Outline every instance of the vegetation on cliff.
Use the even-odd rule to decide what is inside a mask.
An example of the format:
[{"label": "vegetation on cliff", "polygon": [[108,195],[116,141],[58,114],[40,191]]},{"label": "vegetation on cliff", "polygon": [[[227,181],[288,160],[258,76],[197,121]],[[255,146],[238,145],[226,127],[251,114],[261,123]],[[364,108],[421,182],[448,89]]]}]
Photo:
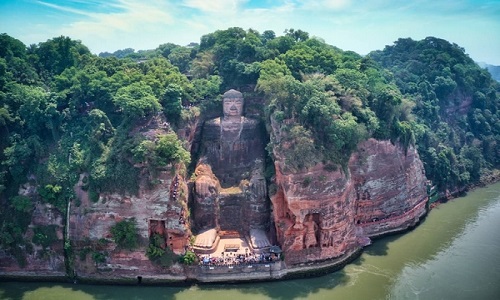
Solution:
[{"label": "vegetation on cliff", "polygon": [[138,236],[136,220],[133,217],[132,219],[124,220],[118,222],[111,227],[111,233],[116,244],[120,247],[126,249],[135,249],[138,245]]},{"label": "vegetation on cliff", "polygon": [[419,154],[424,163],[427,177],[437,184],[440,189],[462,187],[470,183],[478,182],[482,174],[490,169],[499,167],[500,163],[500,101],[499,94],[500,88],[498,82],[494,82],[486,69],[482,69],[470,58],[465,54],[465,50],[457,45],[438,38],[429,37],[423,40],[400,39],[391,46],[387,46],[384,50],[372,52],[369,56],[393,73],[394,81],[404,96],[413,102],[411,129],[415,135]]},{"label": "vegetation on cliff", "polygon": [[[185,47],[168,43],[151,50],[135,52],[132,48],[95,56],[80,42],[61,36],[29,47],[7,34],[0,34],[0,246],[21,258],[32,247],[23,235],[29,225],[35,199],[51,204],[63,212],[68,202],[76,199],[73,188],[83,174],[83,186],[95,202],[103,192],[136,193],[139,186],[139,175],[145,168],[153,185],[156,170],[179,164],[188,165],[191,160],[189,151],[175,133],[191,117],[211,118],[220,114],[220,94],[230,88],[240,89],[248,97],[266,105],[248,105],[247,110],[262,117],[268,127],[275,126],[281,134],[272,137],[268,148],[270,153],[279,157],[290,171],[300,170],[321,162],[331,166],[344,165],[359,142],[370,137],[398,142],[405,147],[415,143],[425,164],[426,175],[443,189],[457,187],[476,182],[486,170],[499,167],[500,114],[498,110],[500,87],[485,70],[478,67],[459,46],[434,38],[422,40],[400,39],[393,45],[364,57],[349,51],[343,51],[301,30],[288,29],[281,37],[270,31],[260,32],[238,28],[231,28],[204,35],[199,42]],[[155,117],[168,122],[167,132],[151,138],[143,134],[149,121]],[[19,196],[19,187],[26,187],[26,196]],[[41,234],[37,242],[44,242]]]}]

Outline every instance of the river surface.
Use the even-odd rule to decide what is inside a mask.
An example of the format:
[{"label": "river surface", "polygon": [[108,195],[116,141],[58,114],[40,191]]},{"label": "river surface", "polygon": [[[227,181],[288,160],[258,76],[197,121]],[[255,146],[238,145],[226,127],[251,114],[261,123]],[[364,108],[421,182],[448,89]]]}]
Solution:
[{"label": "river surface", "polygon": [[242,299],[396,299],[500,299],[500,182],[471,192],[466,196],[441,205],[431,211],[424,221],[415,229],[407,233],[376,240],[373,245],[369,246],[359,258],[339,272],[316,278],[264,283],[229,285],[197,285],[189,287],[99,286],[77,284],[0,282],[0,299],[166,299],[201,299],[205,300]]}]

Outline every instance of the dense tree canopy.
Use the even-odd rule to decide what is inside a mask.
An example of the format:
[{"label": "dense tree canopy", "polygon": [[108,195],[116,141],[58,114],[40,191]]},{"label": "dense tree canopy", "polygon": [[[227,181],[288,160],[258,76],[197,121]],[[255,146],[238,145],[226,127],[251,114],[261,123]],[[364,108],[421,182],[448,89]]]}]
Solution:
[{"label": "dense tree canopy", "polygon": [[493,81],[489,73],[480,67],[466,55],[463,48],[438,38],[429,37],[423,40],[400,39],[392,46],[387,46],[384,50],[372,52],[369,56],[378,62],[392,73],[398,87],[406,98],[412,100],[414,120],[409,124],[415,135],[419,153],[424,162],[427,176],[442,188],[455,187],[478,181],[483,173],[492,168],[498,168],[500,164],[500,137],[499,84]]}]

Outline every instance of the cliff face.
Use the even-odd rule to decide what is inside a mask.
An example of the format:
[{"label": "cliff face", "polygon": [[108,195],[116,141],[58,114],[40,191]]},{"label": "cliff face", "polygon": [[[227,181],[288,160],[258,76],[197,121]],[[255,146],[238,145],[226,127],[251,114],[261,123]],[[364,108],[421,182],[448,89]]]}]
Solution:
[{"label": "cliff face", "polygon": [[[74,188],[75,193],[81,202],[78,206],[72,203],[69,215],[69,238],[72,243],[75,255],[74,264],[74,271],[79,274],[92,274],[105,268],[107,276],[116,276],[122,274],[149,273],[153,274],[161,269],[163,273],[169,272],[152,263],[146,255],[152,235],[159,236],[162,249],[168,248],[177,254],[183,254],[186,247],[189,243],[190,231],[187,202],[188,196],[188,188],[182,166],[170,165],[157,169],[153,178],[148,166],[136,165],[136,171],[141,173],[138,195],[129,195],[118,193],[101,193],[98,202],[90,201],[87,193],[82,187],[88,174],[81,174],[79,182]],[[135,250],[122,249],[115,244],[111,232],[112,226],[123,220],[130,220],[135,219],[139,241],[138,246]],[[153,117],[143,128],[136,129],[129,134],[142,135],[147,139],[152,140],[169,131],[169,125],[161,119]],[[95,256],[104,255],[103,262],[96,262]],[[151,185],[152,178],[156,183]]]},{"label": "cliff face", "polygon": [[282,173],[278,165],[276,172],[277,193],[271,197],[278,241],[281,245],[288,263],[292,264],[307,261],[319,260],[341,256],[349,249],[356,246],[356,237],[354,220],[355,216],[355,208],[354,203],[355,191],[351,180],[340,171],[327,172],[320,163],[313,168],[303,173]]},{"label": "cliff face", "polygon": [[[184,252],[185,248],[189,241],[190,230],[186,221],[187,217],[187,208],[186,204],[187,186],[182,177],[178,175],[173,176],[169,170],[160,173],[158,179],[161,183],[151,190],[142,188],[137,196],[126,196],[118,194],[103,194],[96,203],[91,202],[85,194],[80,192],[81,203],[80,207],[72,206],[69,225],[69,235],[77,255],[75,262],[75,271],[79,274],[90,274],[101,268],[105,268],[110,276],[123,273],[148,272],[158,271],[158,267],[151,263],[145,254],[152,234],[158,234],[165,240],[165,246],[179,254]],[[120,221],[135,218],[139,236],[139,247],[134,250],[120,249],[112,240],[111,227]],[[95,265],[89,255],[79,257],[81,253],[92,253],[96,252],[107,253],[106,263]],[[75,189],[79,189],[78,185]]]},{"label": "cliff face", "polygon": [[[0,273],[31,274],[42,275],[46,274],[55,275],[65,275],[65,267],[63,245],[63,234],[64,230],[63,217],[52,205],[43,203],[38,195],[35,186],[27,184],[20,188],[19,194],[32,198],[35,202],[30,224],[24,235],[24,238],[27,244],[22,247],[30,247],[32,251],[27,251],[25,266],[21,267],[14,256],[4,251],[0,250]],[[37,232],[39,228],[44,228],[46,231]],[[43,239],[51,240],[48,242],[35,242],[38,241],[43,241]],[[36,238],[37,233],[43,238]],[[47,236],[54,235],[50,238]]]},{"label": "cliff face", "polygon": [[306,261],[315,261],[338,257],[369,242],[368,237],[406,228],[416,222],[425,212],[426,190],[425,186],[426,180],[421,162],[414,148],[410,148],[407,152],[387,141],[378,141],[371,139],[360,144],[356,152],[351,155],[348,165],[348,175],[340,170],[328,170],[321,164],[300,173],[284,172],[281,161],[276,161],[276,174],[277,192],[271,197],[278,241],[282,246],[288,263],[297,264]]},{"label": "cliff face", "polygon": [[425,206],[427,198],[426,188],[427,180],[422,163],[416,150],[411,147],[405,152],[402,148],[387,141],[378,141],[371,139],[360,144],[357,151],[351,157],[349,167],[356,192],[356,224],[360,225],[365,235],[372,236],[377,236],[391,231],[404,229],[410,225],[414,225],[425,212]]}]

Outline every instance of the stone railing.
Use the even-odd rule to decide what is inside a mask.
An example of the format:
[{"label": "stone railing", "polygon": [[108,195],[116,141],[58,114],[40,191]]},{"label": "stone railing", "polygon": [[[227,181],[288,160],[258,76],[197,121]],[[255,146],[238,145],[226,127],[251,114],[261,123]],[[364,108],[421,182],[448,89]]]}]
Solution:
[{"label": "stone railing", "polygon": [[285,268],[283,262],[279,261],[274,262],[231,264],[203,265],[193,266],[189,267],[188,273],[198,281],[203,282],[230,282],[243,281],[279,279],[283,276],[282,272]]}]

